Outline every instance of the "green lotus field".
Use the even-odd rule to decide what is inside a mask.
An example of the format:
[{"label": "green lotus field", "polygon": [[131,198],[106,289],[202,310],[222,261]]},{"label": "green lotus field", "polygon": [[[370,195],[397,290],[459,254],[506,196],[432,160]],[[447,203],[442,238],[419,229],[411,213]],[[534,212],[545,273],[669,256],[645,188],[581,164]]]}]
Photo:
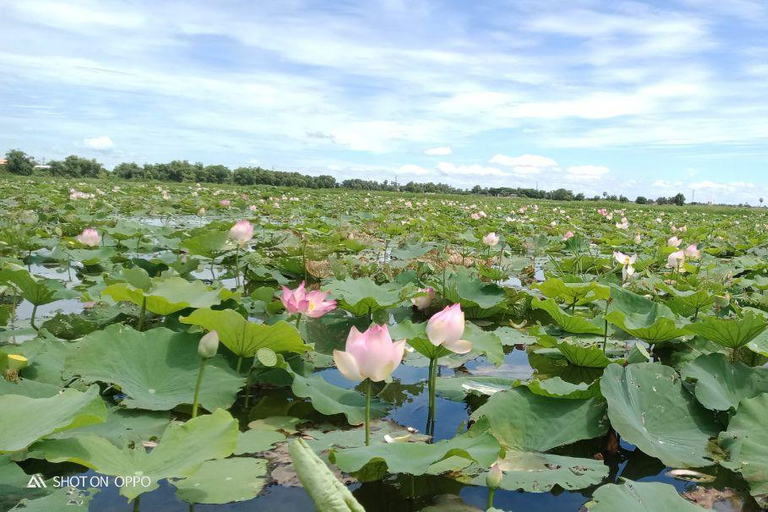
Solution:
[{"label": "green lotus field", "polygon": [[232,510],[331,511],[637,511],[758,510],[768,506],[768,217],[763,209],[640,205],[591,201],[559,202],[487,197],[226,186],[209,184],[2,177],[0,187],[0,510]]}]

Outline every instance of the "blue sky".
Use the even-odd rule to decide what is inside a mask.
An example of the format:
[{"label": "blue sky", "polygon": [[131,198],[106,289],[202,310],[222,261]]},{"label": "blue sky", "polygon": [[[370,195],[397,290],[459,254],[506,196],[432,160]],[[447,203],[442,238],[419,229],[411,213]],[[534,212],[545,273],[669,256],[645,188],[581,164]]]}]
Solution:
[{"label": "blue sky", "polygon": [[696,200],[755,203],[768,193],[768,2],[761,0],[676,0],[649,2],[571,0],[523,1],[402,0],[330,1],[70,1],[4,0],[0,5],[0,152],[13,147],[50,160],[74,153],[99,159],[110,167],[122,161],[155,162],[183,159],[236,166],[249,165],[347,177],[444,182],[459,185],[564,187],[592,194],[608,191],[633,197],[696,193]]}]

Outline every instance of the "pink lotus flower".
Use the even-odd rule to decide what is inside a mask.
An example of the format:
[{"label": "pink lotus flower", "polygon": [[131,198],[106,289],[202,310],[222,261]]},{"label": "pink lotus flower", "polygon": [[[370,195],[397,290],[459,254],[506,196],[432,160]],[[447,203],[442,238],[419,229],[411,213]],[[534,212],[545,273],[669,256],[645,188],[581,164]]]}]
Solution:
[{"label": "pink lotus flower", "polygon": [[401,362],[405,348],[405,340],[393,342],[386,326],[374,324],[362,334],[353,326],[346,341],[345,351],[333,350],[334,362],[343,376],[351,381],[360,381],[368,379],[374,382],[379,382],[388,378]]},{"label": "pink lotus flower", "polygon": [[669,247],[679,247],[683,240],[675,236],[669,238],[667,242]]},{"label": "pink lotus flower", "polygon": [[86,246],[93,247],[98,246],[101,242],[102,238],[99,234],[97,230],[93,228],[87,228],[79,235],[76,238],[77,241]]},{"label": "pink lotus flower", "polygon": [[500,238],[495,232],[491,232],[486,235],[482,237],[482,239],[483,243],[484,243],[490,247],[496,246],[499,242]]},{"label": "pink lotus flower", "polygon": [[627,281],[634,274],[635,270],[633,265],[636,261],[637,257],[636,253],[630,256],[618,251],[613,254],[615,259],[618,263],[622,265],[622,280]]},{"label": "pink lotus flower", "polygon": [[685,272],[684,264],[685,262],[685,255],[684,251],[680,250],[669,255],[666,266],[670,268],[674,269],[681,273]]},{"label": "pink lotus flower", "polygon": [[229,236],[239,244],[244,245],[253,238],[253,225],[249,221],[245,220],[240,220],[235,223],[232,227],[229,232]]},{"label": "pink lotus flower", "polygon": [[471,214],[471,218],[474,220],[478,220],[480,219],[480,215],[476,212]]},{"label": "pink lotus flower", "polygon": [[429,339],[432,344],[436,346],[443,346],[455,353],[460,354],[468,353],[472,348],[472,342],[461,339],[465,326],[465,321],[464,314],[461,310],[459,303],[449,306],[432,316],[428,322],[426,330]]},{"label": "pink lotus flower", "polygon": [[696,244],[692,244],[694,245],[690,245],[685,249],[684,253],[685,257],[696,260],[700,258],[701,256],[701,251],[699,250],[698,249]]},{"label": "pink lotus flower", "polygon": [[283,286],[282,291],[281,301],[286,309],[290,314],[300,314],[315,318],[321,317],[336,308],[336,300],[326,300],[329,293],[318,290],[315,290],[307,293],[305,289],[305,282],[302,282],[295,291]]},{"label": "pink lotus flower", "polygon": [[419,292],[427,294],[425,295],[418,296],[411,299],[412,304],[419,310],[423,310],[428,308],[431,304],[435,296],[435,292],[433,288],[428,287],[426,288],[419,289]]},{"label": "pink lotus flower", "polygon": [[223,207],[229,207],[231,203],[230,202],[230,201],[226,199],[222,199],[221,201],[220,199],[219,205]]},{"label": "pink lotus flower", "polygon": [[566,232],[563,237],[563,241],[567,241],[568,240],[574,236],[574,233],[570,230]]}]

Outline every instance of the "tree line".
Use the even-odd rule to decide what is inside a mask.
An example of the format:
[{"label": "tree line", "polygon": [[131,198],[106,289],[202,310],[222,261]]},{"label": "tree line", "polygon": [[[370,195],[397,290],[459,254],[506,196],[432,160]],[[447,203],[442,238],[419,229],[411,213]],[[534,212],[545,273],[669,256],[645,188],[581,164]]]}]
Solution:
[{"label": "tree line", "polygon": [[[403,184],[386,180],[379,182],[374,180],[350,179],[339,181],[331,175],[312,176],[294,172],[270,170],[259,167],[239,167],[233,170],[223,165],[207,165],[181,160],[175,160],[168,163],[142,164],[131,162],[119,163],[111,172],[95,160],[72,155],[60,161],[51,161],[44,165],[38,165],[34,158],[19,150],[10,150],[6,155],[6,170],[11,173],[28,176],[37,173],[73,178],[115,177],[127,180],[151,180],[181,182],[198,182],[243,185],[263,185],[320,189],[341,188],[355,190],[384,191],[396,191],[417,193],[470,194],[500,197],[523,197],[533,199],[548,199],[564,201],[608,201],[629,202],[630,198],[605,193],[591,197],[562,188],[550,191],[528,188],[500,187],[483,187],[476,185],[469,190],[457,188],[446,184],[429,182],[425,183],[410,182]],[[659,197],[655,201],[639,195],[634,201],[639,204],[685,204],[685,198],[682,193],[672,197]]]}]

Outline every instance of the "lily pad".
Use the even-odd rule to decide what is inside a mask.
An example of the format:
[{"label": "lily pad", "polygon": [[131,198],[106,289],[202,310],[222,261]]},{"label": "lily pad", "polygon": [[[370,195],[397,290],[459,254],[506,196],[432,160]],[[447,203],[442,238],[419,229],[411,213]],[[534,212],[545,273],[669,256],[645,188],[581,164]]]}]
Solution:
[{"label": "lily pad", "polygon": [[650,300],[619,287],[613,286],[611,290],[611,297],[612,301],[609,307],[609,312],[604,319],[617,326],[630,335],[652,344],[664,343],[689,334],[684,325],[667,306]]},{"label": "lily pad", "polygon": [[219,291],[211,289],[200,281],[190,282],[180,277],[169,277],[167,278],[153,278],[151,288],[147,291],[127,283],[116,283],[105,288],[101,294],[109,296],[116,301],[129,301],[141,307],[146,299],[146,309],[153,313],[164,316],[189,308],[204,308],[219,304],[221,300]]},{"label": "lily pad", "polygon": [[747,312],[742,318],[727,319],[710,316],[703,318],[689,326],[688,329],[696,334],[725,347],[733,349],[743,346],[750,342],[764,331],[768,325],[766,319],[763,315],[757,315],[751,312]]},{"label": "lily pad", "polygon": [[699,356],[695,361],[682,368],[681,375],[683,379],[695,382],[694,392],[698,401],[708,409],[720,411],[724,411],[737,408],[740,401],[746,398],[751,398],[760,394],[768,392],[768,369],[760,368],[751,368],[739,362],[731,363],[727,360],[724,354],[714,353]]},{"label": "lily pad", "polygon": [[547,312],[560,327],[567,332],[578,334],[603,334],[606,330],[602,319],[589,319],[579,316],[569,314],[563,311],[553,299],[547,299],[545,300],[534,300],[530,303],[533,309],[541,309]]},{"label": "lily pad", "polygon": [[627,512],[671,511],[678,512],[702,512],[707,510],[683,499],[672,485],[655,482],[636,482],[629,480],[624,480],[622,484],[607,484],[597,489],[593,496],[593,500],[586,504],[586,508],[591,512],[614,512],[618,511]]}]

